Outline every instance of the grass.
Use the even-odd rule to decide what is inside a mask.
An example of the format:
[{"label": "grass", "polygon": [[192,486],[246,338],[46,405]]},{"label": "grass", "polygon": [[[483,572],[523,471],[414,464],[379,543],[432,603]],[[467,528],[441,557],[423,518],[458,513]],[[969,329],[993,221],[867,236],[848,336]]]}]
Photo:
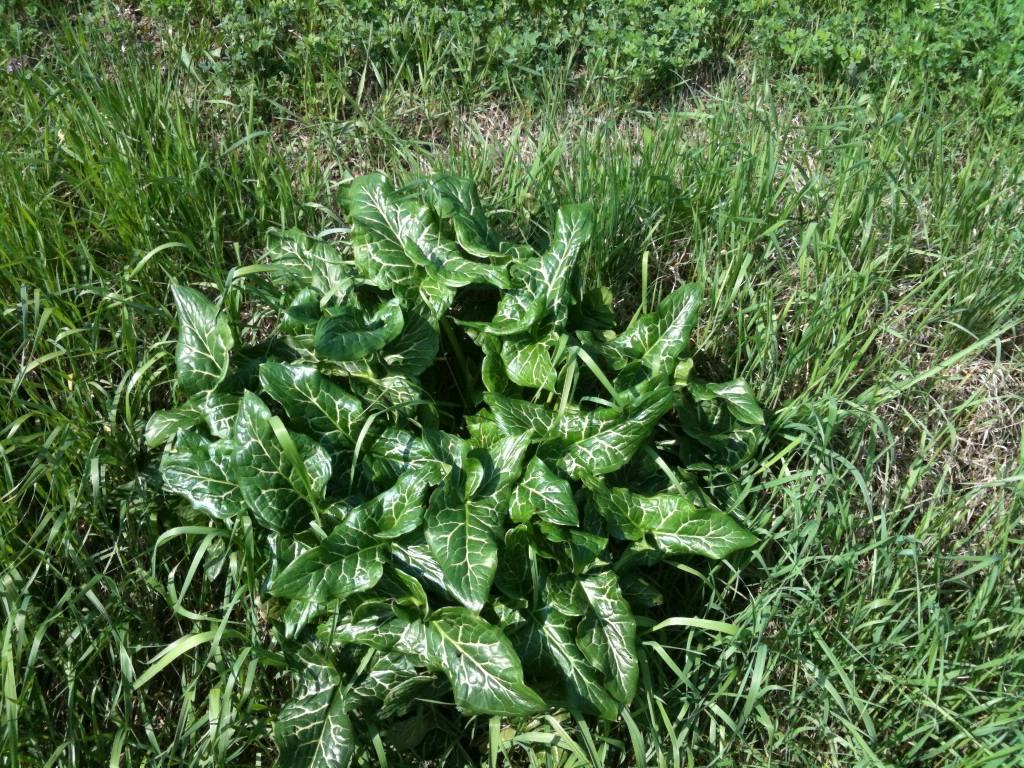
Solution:
[{"label": "grass", "polygon": [[366,765],[805,765],[1015,765],[1024,753],[1024,362],[1024,257],[1021,124],[978,110],[957,110],[897,81],[881,91],[854,91],[794,75],[779,79],[751,58],[695,98],[653,106],[575,97],[559,85],[522,99],[448,92],[445,78],[398,78],[361,89],[270,106],[244,87],[231,94],[168,46],[151,51],[130,44],[112,61],[110,33],[82,26],[48,28],[38,65],[0,79],[0,104],[11,117],[0,125],[0,351],[0,763],[8,765],[267,765],[275,757],[268,727],[287,686],[265,662],[267,637],[243,529],[226,532],[189,524],[156,490],[155,459],[140,439],[147,414],[171,398],[170,280],[217,285],[231,266],[256,260],[271,226],[336,227],[336,197],[347,176],[375,167],[391,171],[452,170],[477,178],[501,225],[537,237],[555,201],[594,200],[600,221],[588,264],[611,280],[624,315],[637,304],[643,253],[656,291],[690,279],[706,285],[697,368],[748,377],[771,414],[772,443],[734,501],[763,541],[751,558],[676,577],[674,604],[692,607],[685,618],[725,620],[734,628],[686,623],[647,633],[642,693],[621,724],[594,724],[562,714],[522,724],[438,718],[426,734],[380,735]]}]

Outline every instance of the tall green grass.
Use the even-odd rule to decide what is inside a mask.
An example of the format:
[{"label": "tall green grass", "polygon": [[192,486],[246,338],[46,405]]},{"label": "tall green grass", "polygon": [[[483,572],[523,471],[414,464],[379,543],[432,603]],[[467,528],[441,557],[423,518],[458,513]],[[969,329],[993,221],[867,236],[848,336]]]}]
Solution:
[{"label": "tall green grass", "polygon": [[[230,546],[210,530],[187,526],[163,496],[140,432],[148,412],[171,398],[169,281],[217,285],[231,266],[257,259],[269,227],[335,228],[338,193],[348,175],[379,167],[399,176],[432,168],[476,177],[504,227],[538,240],[551,205],[567,200],[594,200],[599,224],[588,258],[591,276],[611,282],[622,313],[683,279],[706,285],[697,368],[747,378],[771,411],[772,439],[734,503],[763,539],[751,558],[677,576],[680,596],[694,610],[666,629],[644,628],[643,692],[621,724],[593,724],[563,714],[526,723],[440,720],[406,745],[380,742],[365,764],[511,765],[1008,765],[1024,751],[1024,561],[1024,368],[1019,358],[1024,304],[1021,133],[987,114],[938,112],[927,98],[871,96],[792,82],[786,97],[749,71],[725,80],[704,98],[653,111],[566,102],[562,90],[514,104],[459,100],[421,79],[346,95],[350,119],[339,121],[312,100],[268,119],[254,99],[229,97],[189,61],[130,48],[113,64],[103,33],[80,30],[52,40],[52,53],[31,70],[0,80],[0,102],[10,108],[0,160],[0,388],[0,753],[9,765],[266,765],[274,758],[268,727],[285,692],[266,656],[266,618],[245,556],[246,530]],[[690,622],[725,615],[726,625]]]}]

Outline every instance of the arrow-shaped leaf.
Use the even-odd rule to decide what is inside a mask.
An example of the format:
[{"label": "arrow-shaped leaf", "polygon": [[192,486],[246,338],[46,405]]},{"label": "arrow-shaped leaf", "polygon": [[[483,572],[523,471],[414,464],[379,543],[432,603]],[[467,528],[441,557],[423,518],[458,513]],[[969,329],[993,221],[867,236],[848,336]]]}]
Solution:
[{"label": "arrow-shaped leaf", "polygon": [[334,361],[356,361],[382,349],[390,342],[397,338],[403,329],[404,321],[400,299],[394,298],[379,306],[375,312],[368,317],[358,308],[346,305],[335,314],[321,319],[317,326],[314,341],[317,354]]},{"label": "arrow-shaped leaf", "polygon": [[364,414],[364,407],[360,400],[310,366],[267,362],[260,366],[260,381],[267,393],[283,406],[289,418],[296,428],[311,436],[319,437],[334,445],[350,447],[355,444]]},{"label": "arrow-shaped leaf", "polygon": [[234,345],[234,338],[227,318],[221,314],[218,308],[197,291],[186,286],[174,285],[172,290],[177,308],[179,323],[179,334],[176,349],[177,383],[181,390],[189,395],[215,388],[226,376],[229,363],[229,354]]},{"label": "arrow-shaped leaf", "polygon": [[612,533],[621,538],[636,541],[651,533],[656,544],[668,553],[697,555],[718,559],[755,544],[758,540],[726,514],[716,510],[698,509],[689,498],[676,494],[639,495],[622,488],[607,489],[599,485],[591,485],[591,491],[597,508],[609,523]]},{"label": "arrow-shaped leaf", "polygon": [[606,719],[615,719],[618,715],[618,705],[600,681],[601,673],[589,663],[575,643],[571,619],[553,610],[548,610],[540,627],[549,652],[555,660],[565,677],[571,702],[578,706],[583,706]]},{"label": "arrow-shaped leaf", "polygon": [[687,348],[695,326],[702,292],[697,284],[685,284],[670,294],[661,301],[655,311],[636,317],[622,334],[603,346],[602,351],[619,369],[630,360],[641,360],[655,374],[665,371],[671,371],[677,358]]},{"label": "arrow-shaped leaf", "polygon": [[554,390],[556,373],[551,357],[550,345],[543,341],[536,342],[514,338],[505,341],[500,349],[508,378],[516,384],[529,388]]},{"label": "arrow-shaped leaf", "polygon": [[402,536],[416,529],[422,521],[425,497],[428,487],[429,470],[413,469],[402,474],[393,486],[366,504],[367,515],[373,519],[377,537],[390,539]]},{"label": "arrow-shaped leaf", "polygon": [[486,714],[512,716],[524,716],[542,710],[546,703],[524,682],[522,665],[510,641],[499,628],[461,607],[452,607],[435,611],[427,625],[427,649],[429,657],[449,678],[457,706],[466,714]]},{"label": "arrow-shaped leaf", "polygon": [[322,448],[301,434],[285,435],[295,445],[297,456],[289,457],[282,446],[280,437],[275,432],[270,411],[257,395],[246,391],[235,424],[235,438],[234,464],[243,496],[254,515],[263,525],[277,531],[291,531],[305,521],[310,512],[310,504],[321,502],[331,468],[330,459]]},{"label": "arrow-shaped leaf", "polygon": [[493,536],[496,509],[493,502],[488,499],[467,498],[463,484],[463,472],[455,472],[432,494],[426,516],[426,539],[431,553],[443,572],[446,588],[461,602],[473,611],[480,611],[486,602],[497,566],[498,549]]},{"label": "arrow-shaped leaf", "polygon": [[274,726],[274,738],[279,750],[278,768],[348,768],[356,750],[356,740],[352,725],[346,710],[346,702],[336,674],[332,669],[332,674],[322,674],[314,678],[284,706]]},{"label": "arrow-shaped leaf", "polygon": [[580,628],[581,635],[586,635],[588,622],[599,634],[602,642],[596,646],[600,654],[592,654],[591,661],[601,660],[609,681],[609,689],[621,703],[628,703],[636,693],[639,670],[635,641],[636,624],[629,605],[622,595],[615,573],[610,570],[584,577],[580,582],[590,606],[590,613],[584,618]]},{"label": "arrow-shaped leaf", "polygon": [[285,279],[311,288],[323,294],[343,295],[353,282],[352,265],[345,262],[341,252],[334,246],[321,240],[314,239],[297,229],[271,231],[269,238],[270,242],[267,254],[270,261],[281,267],[280,275]]},{"label": "arrow-shaped leaf", "polygon": [[245,510],[245,501],[240,487],[234,479],[235,473],[232,463],[233,444],[229,441],[208,442],[191,433],[183,433],[172,451],[165,453],[161,461],[160,470],[165,488],[186,498],[194,508],[216,519],[224,520],[238,515]]},{"label": "arrow-shaped leaf", "polygon": [[346,520],[338,525],[325,540],[290,563],[274,580],[270,590],[272,595],[293,600],[323,603],[341,599],[373,587],[383,575],[383,547],[370,536],[357,529],[355,521]]},{"label": "arrow-shaped leaf", "polygon": [[673,392],[667,386],[651,393],[623,410],[619,418],[601,426],[599,431],[569,446],[560,460],[560,466],[572,475],[577,476],[582,472],[598,475],[610,473],[623,467],[650,436],[651,432],[662,416],[672,408],[675,400]]},{"label": "arrow-shaped leaf", "polygon": [[539,259],[520,261],[511,270],[518,287],[503,294],[494,317],[488,327],[490,333],[506,336],[523,333],[533,328],[544,319],[549,319],[557,330],[565,325],[570,304],[573,300],[574,288],[571,284],[580,252],[593,232],[593,209],[588,205],[571,205],[559,210],[548,250]]},{"label": "arrow-shaped leaf", "polygon": [[577,526],[579,522],[577,510],[569,483],[557,475],[538,457],[534,457],[527,466],[521,482],[515,488],[510,505],[510,514],[513,522],[526,522],[534,515],[545,521],[558,525]]}]

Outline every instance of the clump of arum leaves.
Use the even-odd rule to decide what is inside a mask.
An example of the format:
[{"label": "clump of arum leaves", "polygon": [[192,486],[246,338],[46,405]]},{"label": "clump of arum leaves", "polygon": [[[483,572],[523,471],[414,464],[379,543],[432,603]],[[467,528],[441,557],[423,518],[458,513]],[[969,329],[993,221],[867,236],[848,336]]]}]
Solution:
[{"label": "clump of arum leaves", "polygon": [[153,415],[146,430],[151,447],[167,443],[160,466],[164,488],[187,499],[191,511],[223,526],[253,523],[275,643],[294,678],[294,696],[276,718],[275,735],[284,765],[344,766],[359,748],[361,730],[385,728],[436,702],[452,701],[462,713],[520,717],[559,707],[611,719],[636,695],[638,680],[637,618],[663,601],[652,575],[660,561],[698,556],[718,559],[755,542],[700,479],[743,460],[759,437],[763,414],[743,381],[714,384],[696,379],[687,354],[701,295],[697,285],[684,285],[616,334],[608,289],[582,290],[577,261],[593,227],[589,206],[560,208],[544,251],[503,241],[492,228],[470,181],[435,175],[397,189],[381,174],[356,178],[348,190],[349,242],[340,247],[293,232],[277,233],[264,267],[247,268],[216,304],[188,286],[173,289],[178,310],[177,389],[185,403]]}]

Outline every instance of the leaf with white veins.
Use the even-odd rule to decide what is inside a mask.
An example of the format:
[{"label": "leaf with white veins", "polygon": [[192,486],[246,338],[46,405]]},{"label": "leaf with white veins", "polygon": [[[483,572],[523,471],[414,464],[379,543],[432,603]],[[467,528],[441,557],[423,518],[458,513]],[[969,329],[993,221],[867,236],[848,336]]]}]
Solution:
[{"label": "leaf with white veins", "polygon": [[311,366],[267,362],[260,366],[260,381],[267,393],[283,406],[289,418],[298,429],[311,436],[320,437],[333,445],[350,447],[355,444],[365,410],[359,399],[349,393]]},{"label": "leaf with white veins", "polygon": [[513,717],[529,715],[546,707],[544,701],[524,683],[522,665],[511,643],[501,630],[464,608],[443,608],[434,613],[426,626],[428,656],[446,675],[451,683],[456,703],[465,714],[493,714]]},{"label": "leaf with white veins", "polygon": [[605,571],[582,578],[580,583],[590,606],[590,616],[599,629],[604,641],[603,654],[611,692],[621,703],[629,703],[636,693],[639,671],[639,666],[636,651],[636,623],[628,603],[622,595],[615,572]]},{"label": "leaf with white veins", "polygon": [[321,674],[310,680],[283,708],[274,725],[274,739],[279,751],[278,768],[348,768],[356,750],[356,738],[347,712],[345,699],[335,671],[331,669],[329,674]]},{"label": "leaf with white veins", "polygon": [[479,612],[486,602],[497,566],[498,549],[493,537],[495,506],[492,500],[467,498],[463,486],[463,474],[459,472],[451,475],[431,496],[426,516],[426,537],[431,553],[443,572],[445,586],[459,601],[475,612]]},{"label": "leaf with white veins", "polygon": [[538,457],[534,457],[528,465],[521,481],[515,488],[510,505],[510,514],[513,522],[526,522],[534,515],[545,521],[558,525],[577,526],[579,522],[577,510],[569,483],[557,475]]},{"label": "leaf with white veins", "polygon": [[217,307],[196,290],[185,286],[173,285],[172,290],[178,313],[179,331],[176,349],[177,383],[181,390],[189,395],[214,389],[227,375],[230,351],[234,345],[234,339],[228,320]]},{"label": "leaf with white veins", "polygon": [[720,559],[734,552],[754,545],[758,540],[726,514],[716,510],[698,509],[691,500],[681,495],[668,493],[646,496],[621,488],[606,489],[599,485],[593,485],[591,492],[598,510],[608,522],[612,533],[621,538],[635,541],[650,533],[657,545],[670,554],[688,554]]},{"label": "leaf with white veins", "polygon": [[301,434],[290,435],[297,449],[302,467],[297,466],[287,455],[273,426],[271,412],[257,395],[246,391],[235,424],[234,459],[239,485],[246,502],[256,518],[264,525],[276,531],[292,531],[310,515],[310,504],[321,502],[331,467],[329,458],[323,449]]}]

